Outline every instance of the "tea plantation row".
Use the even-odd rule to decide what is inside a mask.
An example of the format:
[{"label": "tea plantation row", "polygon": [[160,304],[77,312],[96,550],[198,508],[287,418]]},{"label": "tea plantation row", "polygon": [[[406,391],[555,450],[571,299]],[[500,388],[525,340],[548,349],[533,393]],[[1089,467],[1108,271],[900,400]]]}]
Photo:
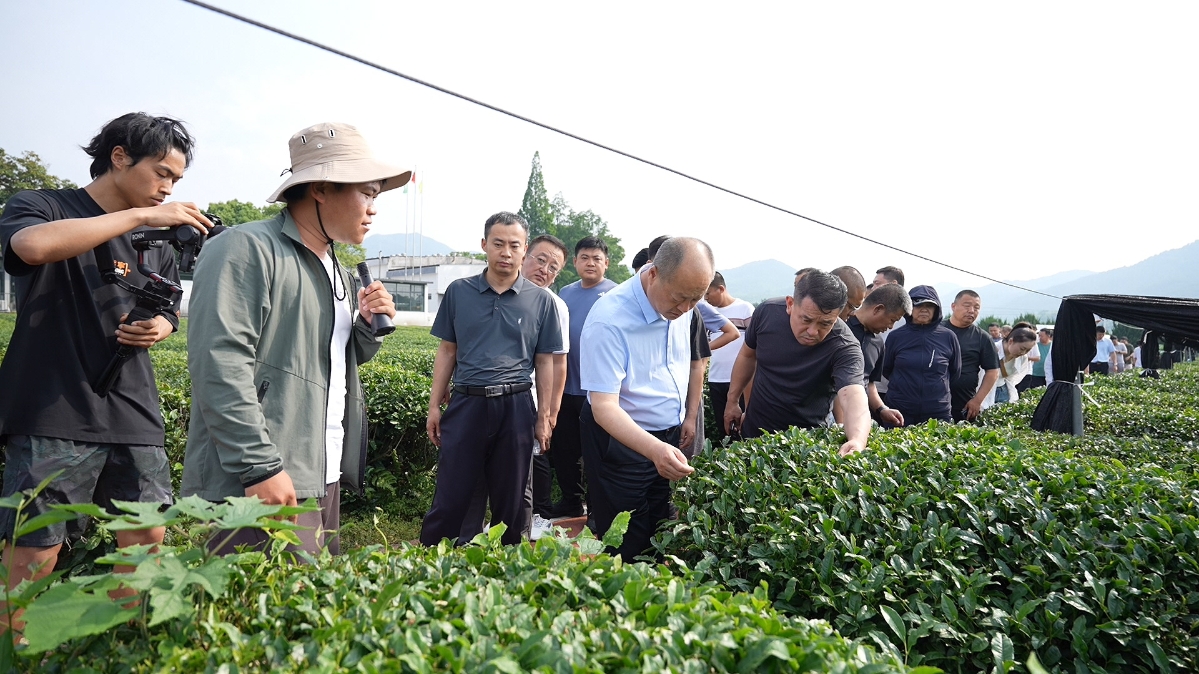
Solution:
[{"label": "tea plantation row", "polygon": [[[669,566],[624,565],[605,556],[581,556],[559,541],[512,548],[361,550],[308,567],[277,567],[248,556],[236,566],[229,589],[194,616],[146,629],[137,624],[71,642],[47,656],[45,671],[215,671],[224,663],[229,671],[445,671],[904,671],[903,666],[934,665],[950,672],[1019,671],[1034,652],[1052,672],[1199,671],[1199,482],[1193,459],[1199,428],[1199,370],[1184,366],[1155,381],[1116,376],[1088,386],[1087,437],[1080,439],[1026,430],[1038,395],[988,412],[981,427],[935,425],[873,434],[868,453],[840,460],[834,433],[795,431],[713,450],[696,459],[696,473],[675,487],[681,518],[665,527],[654,540]],[[399,331],[363,373],[371,426],[367,495],[345,502],[350,517],[364,518],[376,506],[411,517],[427,508],[436,453],[423,434],[434,341],[423,329]],[[184,335],[156,347],[154,354],[172,461],[181,461],[190,406]]]},{"label": "tea plantation row", "polygon": [[935,425],[873,434],[869,452],[846,459],[836,458],[837,437],[828,432],[791,432],[717,450],[698,458],[695,475],[677,485],[676,494],[682,517],[660,532],[655,542],[661,552],[680,557],[704,575],[733,588],[749,589],[766,582],[777,607],[790,614],[826,619],[845,637],[867,638],[904,654],[909,664],[931,664],[952,672],[990,671],[997,659],[1023,661],[1034,651],[1049,669],[1065,672],[1113,672],[1197,671],[1199,662],[1199,485],[1194,466],[1199,414],[1199,370],[1187,366],[1166,373],[1160,382],[1127,376],[1102,379],[1086,389],[1101,407],[1087,403],[1087,437],[1033,433],[1026,426],[1039,396],[989,412],[984,427]]}]

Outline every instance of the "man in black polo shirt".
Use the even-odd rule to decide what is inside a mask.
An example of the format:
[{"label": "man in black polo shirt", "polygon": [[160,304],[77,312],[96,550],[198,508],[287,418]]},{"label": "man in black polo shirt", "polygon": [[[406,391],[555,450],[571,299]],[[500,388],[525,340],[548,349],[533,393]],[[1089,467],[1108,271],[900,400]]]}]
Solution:
[{"label": "man in black polo shirt", "polygon": [[[904,419],[899,411],[886,406],[875,387],[882,378],[882,363],[886,344],[881,334],[891,329],[898,320],[911,313],[911,299],[902,286],[895,284],[886,284],[874,288],[846,323],[861,346],[864,360],[864,379],[871,416],[885,426],[896,427],[904,425]],[[842,420],[843,414],[839,405],[835,404],[834,413],[838,421]]]},{"label": "man in black polo shirt", "polygon": [[[724,419],[726,430],[732,433],[732,426],[740,428],[743,436],[750,438],[792,427],[809,428],[820,426],[828,415],[834,396],[844,411],[844,426],[847,439],[839,452],[844,455],[864,449],[871,428],[863,377],[863,354],[859,343],[839,315],[848,299],[845,284],[836,277],[820,271],[810,271],[796,282],[793,296],[764,301],[757,307],[745,335],[745,342],[734,364]],[[751,379],[754,387],[747,411],[743,414],[738,401]]]},{"label": "man in black polo shirt", "polygon": [[[493,522],[505,522],[504,544],[519,543],[524,517],[524,493],[529,473],[534,439],[548,449],[552,430],[553,352],[562,350],[561,326],[551,296],[519,274],[528,241],[528,223],[519,215],[501,211],[486,220],[482,245],[489,262],[483,274],[454,281],[447,289],[431,331],[441,341],[436,355],[427,424],[428,438],[441,449],[434,501],[423,522],[420,540],[424,545],[434,545],[444,538],[458,538],[480,475],[486,480]],[[531,377],[536,367],[537,411],[533,406]],[[444,414],[439,406],[449,398]],[[452,374],[454,396],[449,397]]]},{"label": "man in black polo shirt", "polygon": [[[943,324],[957,336],[961,350],[961,375],[951,383],[951,410],[955,421],[974,420],[981,410],[983,401],[996,382],[999,372],[998,354],[991,336],[975,323],[981,311],[981,299],[974,290],[961,290],[951,305],[952,315]],[[980,384],[980,369],[982,373]]]}]

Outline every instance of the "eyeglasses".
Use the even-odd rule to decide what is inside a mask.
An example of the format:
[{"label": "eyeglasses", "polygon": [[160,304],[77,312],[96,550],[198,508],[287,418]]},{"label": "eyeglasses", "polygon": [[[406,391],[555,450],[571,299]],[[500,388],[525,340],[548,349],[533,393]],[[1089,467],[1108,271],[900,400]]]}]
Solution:
[{"label": "eyeglasses", "polygon": [[551,276],[556,276],[561,271],[561,267],[556,264],[549,258],[544,255],[539,255],[533,258],[538,267],[546,269]]}]

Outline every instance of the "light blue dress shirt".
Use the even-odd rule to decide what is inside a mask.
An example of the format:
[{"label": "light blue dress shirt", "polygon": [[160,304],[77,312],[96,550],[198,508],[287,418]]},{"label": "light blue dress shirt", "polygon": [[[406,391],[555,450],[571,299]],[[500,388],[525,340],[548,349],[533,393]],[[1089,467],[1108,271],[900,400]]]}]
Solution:
[{"label": "light blue dress shirt", "polygon": [[690,329],[693,312],[688,312],[669,322],[653,308],[646,295],[639,275],[635,275],[597,300],[587,317],[579,343],[582,388],[589,392],[619,394],[620,405],[640,428],[651,431],[663,430],[680,424],[684,419],[686,395],[690,373]]}]

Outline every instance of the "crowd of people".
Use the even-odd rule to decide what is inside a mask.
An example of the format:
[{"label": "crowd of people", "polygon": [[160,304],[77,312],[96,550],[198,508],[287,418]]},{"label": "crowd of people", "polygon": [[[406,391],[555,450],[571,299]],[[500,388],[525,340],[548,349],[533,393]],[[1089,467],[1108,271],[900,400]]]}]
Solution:
[{"label": "crowd of people", "polygon": [[[482,223],[483,272],[450,283],[432,326],[437,346],[425,430],[440,451],[435,494],[421,525],[420,542],[467,541],[490,523],[506,525],[505,544],[545,535],[555,518],[585,516],[600,536],[623,510],[633,514],[618,553],[628,560],[646,551],[659,521],[675,516],[670,484],[695,472],[690,460],[705,447],[704,417],[714,417],[724,439],[837,423],[844,429],[843,455],[865,450],[872,428],[973,420],[986,407],[1051,381],[1052,330],[1026,325],[978,327],[983,298],[970,289],[957,293],[947,311],[932,285],[906,287],[902,269],[884,266],[869,283],[853,266],[797,271],[791,294],[753,305],[734,296],[706,242],[690,237],[659,236],[634,257],[634,276],[619,285],[608,279],[609,246],[602,238],[584,237],[571,249],[551,235],[533,237],[519,214],[499,211]],[[366,414],[358,368],[378,351],[386,333],[371,326],[374,315],[395,316],[393,300],[378,280],[359,289],[333,253],[333,243],[361,244],[381,193],[407,183],[412,172],[376,159],[354,126],[325,122],[292,135],[287,177],[267,200],[286,204],[278,216],[233,228],[206,243],[193,277],[188,358],[193,402],[181,492],[213,501],[244,495],[284,506],[315,498],[320,508],[299,516],[301,551],[337,550],[341,487],[363,488]],[[99,273],[110,266],[133,288],[152,282],[178,284],[179,274],[170,248],[134,249],[128,235],[143,229],[188,226],[206,234],[213,223],[193,204],[166,201],[191,161],[194,140],[178,120],[133,113],[110,121],[87,147],[93,181],[82,189],[25,191],[10,198],[0,219],[4,269],[16,279],[20,312],[0,373],[0,429],[5,445],[4,497],[49,482],[25,513],[36,517],[55,503],[95,503],[112,510],[114,500],[169,504],[173,498],[153,370],[146,351],[179,327],[173,305],[146,312],[133,295]],[[18,540],[5,551],[10,585],[49,574],[63,544],[85,521],[55,523]],[[1093,372],[1119,371],[1139,360],[1139,350],[1105,336],[1099,325]],[[267,542],[263,531],[245,529],[209,543],[219,553]],[[118,346],[128,357],[112,389],[100,394],[93,383]],[[162,543],[164,530],[118,531],[119,546]],[[580,278],[555,294],[551,286],[568,263]],[[0,512],[11,539],[12,510]],[[551,500],[555,480],[562,497]]]}]

